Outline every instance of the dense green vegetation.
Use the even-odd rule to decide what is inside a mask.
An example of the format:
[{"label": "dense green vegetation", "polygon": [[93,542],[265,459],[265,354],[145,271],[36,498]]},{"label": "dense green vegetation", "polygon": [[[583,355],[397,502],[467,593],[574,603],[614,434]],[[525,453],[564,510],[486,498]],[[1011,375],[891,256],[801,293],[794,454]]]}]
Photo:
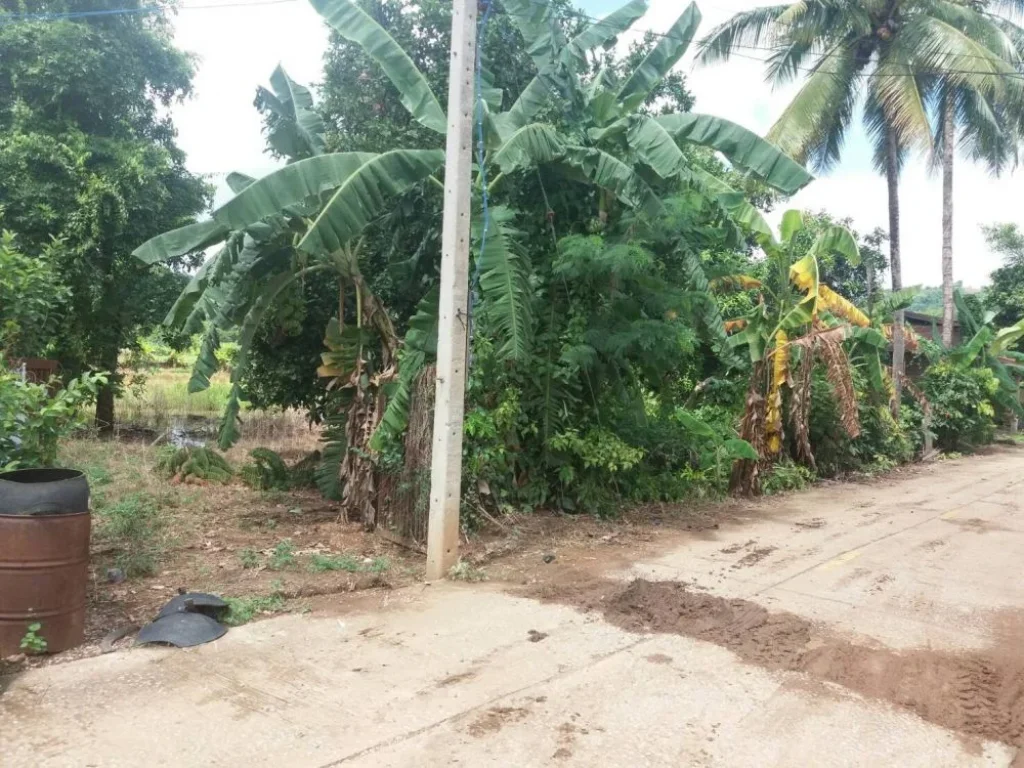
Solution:
[{"label": "dense green vegetation", "polygon": [[95,0],[4,0],[0,5],[0,230],[10,230],[24,253],[45,256],[61,287],[60,329],[43,343],[46,354],[59,360],[67,377],[93,368],[110,373],[97,399],[97,421],[102,428],[112,426],[119,351],[133,346],[137,337],[158,322],[185,281],[173,268],[194,265],[198,256],[189,256],[154,268],[131,257],[131,250],[149,237],[192,220],[209,202],[208,186],[186,168],[165,108],[190,94],[194,61],[172,45],[170,21],[161,13],[129,13],[77,19],[4,19],[5,14],[39,15],[142,6],[139,2]]},{"label": "dense green vegetation", "polygon": [[[943,449],[975,448],[1021,410],[1017,389],[1020,359],[1013,349],[1024,332],[1014,301],[1019,234],[1005,227],[989,235],[1010,261],[989,296],[960,299],[964,342],[955,349],[906,336],[922,374],[915,386],[889,365],[914,293],[886,290],[886,232],[859,235],[826,212],[786,211],[775,229],[765,215],[813,177],[775,144],[717,116],[700,114],[676,65],[699,33],[700,11],[686,7],[665,37],[648,36],[620,56],[614,42],[647,10],[646,0],[634,0],[595,25],[564,3],[502,0],[482,37],[474,194],[472,298],[464,452],[465,519],[514,507],[611,513],[619,503],[789,490],[820,476],[882,471],[920,455],[929,429]],[[350,517],[374,524],[379,478],[403,469],[416,394],[429,379],[435,354],[450,4],[437,0],[407,6],[400,0],[312,0],[333,31],[319,97],[278,68],[255,98],[271,152],[288,163],[262,180],[231,174],[232,199],[195,224],[206,191],[183,171],[169,132],[146,134],[164,149],[153,173],[180,173],[179,197],[156,194],[141,210],[117,240],[136,253],[110,263],[114,280],[133,270],[154,292],[118,329],[122,362],[191,363],[188,391],[225,405],[217,440],[223,450],[238,442],[245,406],[299,408],[325,427],[316,481],[324,495],[342,500]],[[11,357],[30,347],[61,356],[67,341],[50,318],[73,318],[82,290],[61,266],[86,257],[70,231],[46,246],[23,218],[0,219],[14,234],[2,240],[0,296],[53,294],[44,302],[0,314],[3,348]],[[237,473],[210,448],[168,451],[161,465],[166,473],[277,489],[297,482],[278,455],[258,449]],[[785,149],[820,166],[834,161],[851,116],[798,118],[804,90],[785,118],[805,144]],[[881,123],[874,128],[883,158],[895,134],[901,158],[915,136]],[[178,77],[156,99],[187,93],[188,70],[177,68]],[[157,22],[130,31],[165,46],[165,29]],[[910,32],[875,57],[910,55]],[[861,83],[853,76],[833,99],[850,102]],[[883,110],[893,92],[877,90],[868,109]],[[165,315],[165,336],[137,334]],[[120,299],[100,293],[92,298],[112,312]],[[704,51],[727,50],[719,29]],[[116,355],[89,360],[117,373]],[[993,299],[1000,314],[993,319],[979,303]]]}]

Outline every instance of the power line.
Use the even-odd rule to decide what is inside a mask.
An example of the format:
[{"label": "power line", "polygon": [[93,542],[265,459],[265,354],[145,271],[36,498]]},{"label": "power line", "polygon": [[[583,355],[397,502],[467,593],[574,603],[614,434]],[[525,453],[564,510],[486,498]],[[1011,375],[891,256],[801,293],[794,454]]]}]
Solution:
[{"label": "power line", "polygon": [[[50,21],[119,15],[161,13],[171,10],[201,10],[223,8],[266,6],[293,3],[301,0],[238,0],[233,2],[175,6],[152,5],[133,8],[120,8],[48,14],[10,14],[0,15],[0,25],[29,21]],[[882,74],[874,73],[860,74],[859,77],[918,77],[924,75],[986,75],[1000,77],[1024,78],[1024,72],[993,72],[989,70],[977,70],[937,68],[926,72],[890,73]],[[674,35],[649,29],[630,27],[627,32],[683,42],[684,38]],[[771,53],[779,53],[786,50],[784,46],[776,47],[760,46],[734,43],[729,47]],[[989,60],[990,57],[978,54],[948,52],[938,56]],[[581,11],[572,11],[575,18],[597,24],[607,19],[592,16]],[[841,73],[824,71],[816,67],[793,66],[796,71],[836,75]],[[741,53],[734,50],[729,55],[768,64],[768,59]],[[841,54],[824,52],[816,55],[819,61],[835,58]],[[531,3],[540,6],[550,6],[548,0],[526,0]]]},{"label": "power line", "polygon": [[163,13],[169,11],[262,6],[299,2],[299,0],[256,0],[242,1],[235,2],[215,3],[176,6],[154,5],[66,12],[62,13],[16,13],[0,14],[0,25],[12,24],[17,22],[70,20],[109,16],[138,14]]}]

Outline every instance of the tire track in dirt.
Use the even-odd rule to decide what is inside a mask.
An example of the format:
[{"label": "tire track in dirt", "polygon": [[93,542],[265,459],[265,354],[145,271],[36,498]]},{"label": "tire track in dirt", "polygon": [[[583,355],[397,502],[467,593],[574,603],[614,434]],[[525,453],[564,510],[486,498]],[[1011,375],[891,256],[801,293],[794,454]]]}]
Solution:
[{"label": "tire track in dirt", "polygon": [[628,584],[600,579],[572,585],[548,585],[532,589],[532,596],[547,602],[566,603],[583,610],[599,612],[612,624],[634,633],[673,633],[712,643],[733,651],[743,661],[768,669],[803,673],[818,680],[834,683],[867,697],[883,700],[912,712],[923,719],[952,731],[1024,747],[1024,648],[1017,642],[1005,642],[983,652],[948,653],[922,649],[901,651],[858,644],[823,631],[795,614],[770,611],[758,604],[744,599],[728,599],[692,590],[680,582],[655,582],[639,579]]}]

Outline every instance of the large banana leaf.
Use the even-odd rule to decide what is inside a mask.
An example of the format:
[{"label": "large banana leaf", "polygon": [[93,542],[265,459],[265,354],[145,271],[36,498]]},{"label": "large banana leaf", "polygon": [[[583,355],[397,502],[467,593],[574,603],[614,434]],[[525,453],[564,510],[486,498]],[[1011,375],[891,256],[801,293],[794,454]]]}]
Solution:
[{"label": "large banana leaf", "polygon": [[796,209],[790,209],[784,212],[780,225],[780,239],[782,244],[788,246],[790,245],[795,235],[805,228],[805,222],[802,212]]},{"label": "large banana leaf", "polygon": [[534,0],[504,0],[502,5],[520,32],[526,44],[528,53],[539,72],[544,72],[553,64],[558,53],[566,44],[551,3]]},{"label": "large banana leaf", "polygon": [[239,194],[213,212],[214,218],[224,226],[234,230],[242,229],[294,205],[341,186],[349,177],[378,155],[360,152],[347,152],[322,155],[299,161],[283,167],[246,186]]},{"label": "large banana leaf", "polygon": [[685,156],[674,139],[661,123],[645,115],[637,115],[629,120],[627,142],[641,160],[664,179],[679,177],[689,179],[725,209],[736,222],[754,232],[768,237],[772,236],[771,227],[761,214],[744,196],[719,179],[701,169],[690,167]]},{"label": "large banana leaf", "polygon": [[191,252],[203,249],[223,241],[228,235],[229,229],[216,220],[210,219],[163,233],[147,241],[132,252],[135,257],[148,264],[164,262]]},{"label": "large banana leaf", "polygon": [[369,221],[384,210],[390,197],[397,195],[427,178],[444,163],[444,152],[440,150],[395,150],[372,158],[350,175],[331,197],[298,245],[298,249],[311,253],[329,253],[337,250],[362,231]]},{"label": "large banana leaf", "polygon": [[388,402],[383,416],[370,442],[370,448],[380,451],[387,440],[397,441],[407,426],[413,386],[423,367],[436,356],[438,332],[439,287],[435,287],[418,303],[415,314],[411,318],[403,343],[403,348],[399,362],[399,374],[394,387],[388,394]]},{"label": "large banana leaf", "polygon": [[324,138],[325,128],[322,120],[314,108],[313,99],[308,89],[292,80],[279,64],[270,77],[272,91],[259,87],[257,93],[257,99],[267,105],[274,113],[276,119],[269,124],[268,141],[279,154],[292,159],[318,155],[325,151]]},{"label": "large banana leaf", "polygon": [[[559,60],[565,67],[564,73],[557,71],[557,67],[550,65],[543,74],[535,76],[522,91],[508,112],[498,116],[499,133],[506,135],[530,122],[542,109],[551,95],[551,79],[563,76],[574,78],[580,73],[587,70],[586,53],[608,42],[627,29],[646,12],[649,0],[631,0],[626,5],[597,21],[576,36],[560,53]],[[564,88],[575,87],[574,83],[564,83]]]},{"label": "large banana leaf", "polygon": [[692,168],[684,174],[702,191],[717,202],[727,212],[734,222],[752,232],[768,238],[772,237],[771,226],[761,213],[745,196],[711,174],[698,168]]},{"label": "large banana leaf", "polygon": [[401,46],[370,16],[351,0],[309,0],[314,7],[333,29],[346,39],[361,46],[366,53],[378,63],[399,92],[401,103],[419,123],[440,134],[446,134],[447,129],[445,113],[425,77]]},{"label": "large banana leaf", "polygon": [[989,353],[994,356],[1000,355],[1008,348],[1017,342],[1024,334],[1024,319],[1015,324],[1004,328],[997,331],[995,337],[989,347]]},{"label": "large banana leaf", "polygon": [[813,180],[813,176],[804,168],[774,145],[745,128],[727,120],[713,116],[689,113],[675,113],[654,118],[674,139],[692,142],[719,151],[734,165],[750,171],[772,186],[787,194],[793,194]]},{"label": "large banana leaf", "polygon": [[519,129],[509,136],[493,156],[493,161],[498,164],[503,173],[507,173],[523,168],[534,167],[541,164],[555,161],[565,155],[566,143],[553,126],[541,123],[532,123]]},{"label": "large banana leaf", "polygon": [[617,99],[629,112],[644,102],[651,91],[683,56],[694,36],[701,20],[701,15],[696,5],[691,3],[637,67],[618,92]]},{"label": "large banana leaf", "polygon": [[860,265],[861,260],[856,240],[852,234],[847,228],[837,225],[829,225],[826,229],[819,233],[808,252],[816,256],[823,256],[838,253],[844,257],[850,265],[855,267]]},{"label": "large banana leaf", "polygon": [[566,164],[577,170],[592,183],[611,191],[623,202],[652,216],[660,215],[665,212],[664,204],[659,196],[635,170],[613,156],[601,150],[587,147],[569,147],[566,151]]},{"label": "large banana leaf", "polygon": [[[481,307],[485,318],[500,342],[497,352],[500,358],[523,361],[529,357],[533,336],[533,296],[529,281],[530,271],[528,260],[524,251],[517,241],[519,233],[513,228],[514,214],[507,207],[496,207],[490,211],[490,224],[484,248],[478,257],[479,282],[482,295]],[[483,224],[479,219],[474,226],[475,234],[478,239]]]},{"label": "large banana leaf", "polygon": [[607,43],[630,27],[648,11],[648,0],[631,0],[627,4],[596,21],[576,36],[565,49],[562,59],[571,59],[575,66],[576,71],[584,71],[587,64],[585,54],[591,50]]}]

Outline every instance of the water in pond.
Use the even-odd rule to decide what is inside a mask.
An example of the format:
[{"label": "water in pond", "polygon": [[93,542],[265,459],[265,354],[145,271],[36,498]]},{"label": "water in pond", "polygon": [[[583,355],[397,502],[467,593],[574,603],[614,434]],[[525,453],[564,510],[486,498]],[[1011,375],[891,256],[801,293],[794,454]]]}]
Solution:
[{"label": "water in pond", "polygon": [[122,424],[115,428],[115,439],[131,442],[156,442],[169,444],[178,447],[202,447],[216,440],[219,427],[219,419],[203,416],[176,416],[171,418],[167,424],[156,426],[140,424]]}]

